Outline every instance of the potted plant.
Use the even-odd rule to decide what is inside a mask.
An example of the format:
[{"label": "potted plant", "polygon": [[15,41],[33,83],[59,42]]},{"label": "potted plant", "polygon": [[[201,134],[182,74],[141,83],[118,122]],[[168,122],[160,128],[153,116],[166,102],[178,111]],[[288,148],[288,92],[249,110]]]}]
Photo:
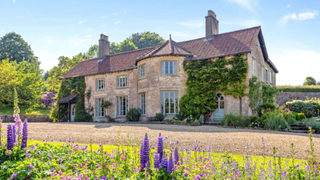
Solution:
[{"label": "potted plant", "polygon": [[[103,101],[100,105],[100,107],[102,107],[106,109],[106,113],[107,111],[107,109],[108,107],[112,105],[113,104],[109,101]],[[110,121],[110,117],[111,116],[107,115],[107,113],[105,115],[105,121],[108,122]]]}]

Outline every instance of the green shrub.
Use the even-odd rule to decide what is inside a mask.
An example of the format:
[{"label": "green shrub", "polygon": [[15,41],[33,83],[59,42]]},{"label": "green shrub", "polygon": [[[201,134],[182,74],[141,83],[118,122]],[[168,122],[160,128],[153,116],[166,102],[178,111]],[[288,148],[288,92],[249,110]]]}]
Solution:
[{"label": "green shrub", "polygon": [[178,112],[175,116],[174,118],[173,116],[173,119],[180,120],[180,121],[184,119],[184,117],[182,113],[180,112]]},{"label": "green shrub", "polygon": [[295,119],[300,120],[306,119],[306,117],[304,113],[297,113],[296,117],[298,117]]},{"label": "green shrub", "polygon": [[289,125],[297,124],[298,123],[297,120],[298,120],[297,117],[297,113],[287,113],[283,116]]},{"label": "green shrub", "polygon": [[228,114],[221,120],[220,124],[223,126],[230,126],[239,127],[243,126],[244,122],[244,118],[240,115],[238,114],[234,114],[230,113],[232,114]]},{"label": "green shrub", "polygon": [[264,114],[268,112],[271,112],[275,110],[276,108],[276,106],[272,103],[265,103],[259,107],[258,110],[258,114],[260,117]]},{"label": "green shrub", "polygon": [[304,122],[306,126],[306,127],[310,127],[318,132],[320,129],[320,123],[319,119],[315,118],[308,118],[310,119],[305,119]]},{"label": "green shrub", "polygon": [[250,116],[246,119],[248,119],[248,126],[251,127],[261,127],[262,124],[260,118],[257,116]]},{"label": "green shrub", "polygon": [[266,129],[275,130],[279,130],[287,128],[287,129],[291,129],[289,125],[285,119],[279,112],[280,111],[276,111],[272,112],[268,112],[263,115],[261,119],[263,119],[263,128]]},{"label": "green shrub", "polygon": [[156,114],[154,118],[156,121],[163,121],[165,117],[162,113],[156,113]]},{"label": "green shrub", "polygon": [[140,109],[134,108],[130,108],[128,112],[127,111],[127,115],[126,117],[128,121],[139,121],[140,115],[141,117],[141,113]]},{"label": "green shrub", "polygon": [[308,116],[308,118],[313,116],[317,116],[319,113],[320,109],[319,100],[317,99],[312,99],[308,100],[304,100],[306,101],[299,100],[295,100],[291,102],[288,102],[286,103],[290,111],[298,113],[304,113],[307,118]]}]

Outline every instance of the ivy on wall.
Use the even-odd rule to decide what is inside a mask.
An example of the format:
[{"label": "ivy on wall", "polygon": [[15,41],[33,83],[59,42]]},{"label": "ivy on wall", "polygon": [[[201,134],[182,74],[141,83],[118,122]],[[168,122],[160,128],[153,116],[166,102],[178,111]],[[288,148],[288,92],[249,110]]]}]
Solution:
[{"label": "ivy on wall", "polygon": [[199,61],[192,61],[184,62],[183,66],[188,76],[186,84],[187,86],[187,91],[185,95],[181,98],[179,103],[180,109],[184,116],[188,116],[192,115],[193,117],[198,118],[203,114],[211,113],[215,109],[216,103],[216,91],[221,91],[225,95],[231,95],[236,98],[238,98],[246,95],[245,91],[247,87],[245,84],[246,79],[246,75],[248,71],[248,65],[246,59],[244,59],[242,55],[239,56],[234,56],[233,58],[228,60],[224,57],[219,58],[214,61],[210,59]]},{"label": "ivy on wall", "polygon": [[259,82],[257,77],[253,76],[249,81],[249,101],[250,101],[249,105],[254,112],[257,112],[258,109],[260,105],[259,106],[259,101],[262,101],[264,105],[265,104],[274,104],[275,102],[275,97],[278,93],[278,88],[265,83]]},{"label": "ivy on wall", "polygon": [[[92,117],[91,113],[92,109],[91,107],[85,108],[85,95],[88,99],[88,95],[90,98],[90,96],[89,92],[85,93],[86,86],[84,77],[76,77],[68,79],[63,79],[61,83],[57,97],[57,99],[60,99],[65,97],[71,94],[78,94],[76,103],[75,120],[77,122],[92,121]],[[68,106],[64,105],[60,105],[60,120],[63,121],[67,121],[68,117]],[[56,101],[54,108],[52,109],[50,117],[56,121],[58,118],[58,105]]]}]

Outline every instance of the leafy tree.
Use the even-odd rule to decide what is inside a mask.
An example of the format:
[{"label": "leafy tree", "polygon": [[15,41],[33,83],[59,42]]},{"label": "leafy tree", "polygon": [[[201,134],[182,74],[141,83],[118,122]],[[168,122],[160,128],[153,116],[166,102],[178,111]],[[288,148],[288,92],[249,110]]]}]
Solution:
[{"label": "leafy tree", "polygon": [[49,76],[49,71],[46,71],[44,74],[44,80],[46,81]]},{"label": "leafy tree", "polygon": [[135,45],[135,44],[128,40],[125,40],[119,44],[113,43],[115,42],[111,43],[110,48],[110,54],[116,54],[118,53],[130,51],[138,49]]},{"label": "leafy tree", "polygon": [[80,53],[76,56],[80,56],[85,60],[90,59],[98,57],[99,51],[99,47],[96,43],[95,45],[92,45],[86,53]]},{"label": "leafy tree", "polygon": [[61,81],[62,80],[58,79],[64,75],[81,61],[83,61],[83,58],[80,56],[75,56],[72,58],[67,57],[63,56],[60,56],[58,59],[59,61],[58,65],[53,67],[49,72],[49,77],[48,77],[46,82],[47,84],[47,91],[55,93],[57,93],[59,89]]},{"label": "leafy tree", "polygon": [[316,85],[316,80],[312,77],[306,77],[305,81],[304,81],[303,85]]},{"label": "leafy tree", "polygon": [[19,63],[25,60],[29,62],[38,62],[38,58],[34,56],[34,54],[30,46],[27,42],[22,39],[20,35],[13,32],[11,32],[0,38],[0,60],[7,59],[7,58],[11,61],[15,61]]},{"label": "leafy tree", "polygon": [[32,72],[28,72],[27,68],[29,64],[28,62],[20,63],[19,65],[16,61],[11,62],[7,59],[0,61],[0,99],[0,103],[4,103],[6,104],[13,105],[13,94],[8,92],[13,92],[15,87],[16,88],[20,102],[23,105],[32,106],[36,105],[41,93],[44,88],[44,84],[41,77],[37,74]]},{"label": "leafy tree", "polygon": [[153,32],[152,33],[148,31],[147,32],[141,33],[136,33],[132,34],[129,38],[126,39],[134,43],[137,48],[140,49],[150,47],[157,46],[165,42],[165,41],[160,35]]}]

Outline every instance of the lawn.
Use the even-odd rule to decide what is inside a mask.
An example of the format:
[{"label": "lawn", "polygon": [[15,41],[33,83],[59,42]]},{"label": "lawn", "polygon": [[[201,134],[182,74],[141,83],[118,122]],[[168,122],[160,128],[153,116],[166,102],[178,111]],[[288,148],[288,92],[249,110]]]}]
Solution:
[{"label": "lawn", "polygon": [[[50,109],[38,108],[33,108],[21,106],[19,107],[20,109],[20,115],[50,115],[50,111],[51,111]],[[8,106],[4,105],[0,105],[0,114],[13,114],[13,107]]]}]

